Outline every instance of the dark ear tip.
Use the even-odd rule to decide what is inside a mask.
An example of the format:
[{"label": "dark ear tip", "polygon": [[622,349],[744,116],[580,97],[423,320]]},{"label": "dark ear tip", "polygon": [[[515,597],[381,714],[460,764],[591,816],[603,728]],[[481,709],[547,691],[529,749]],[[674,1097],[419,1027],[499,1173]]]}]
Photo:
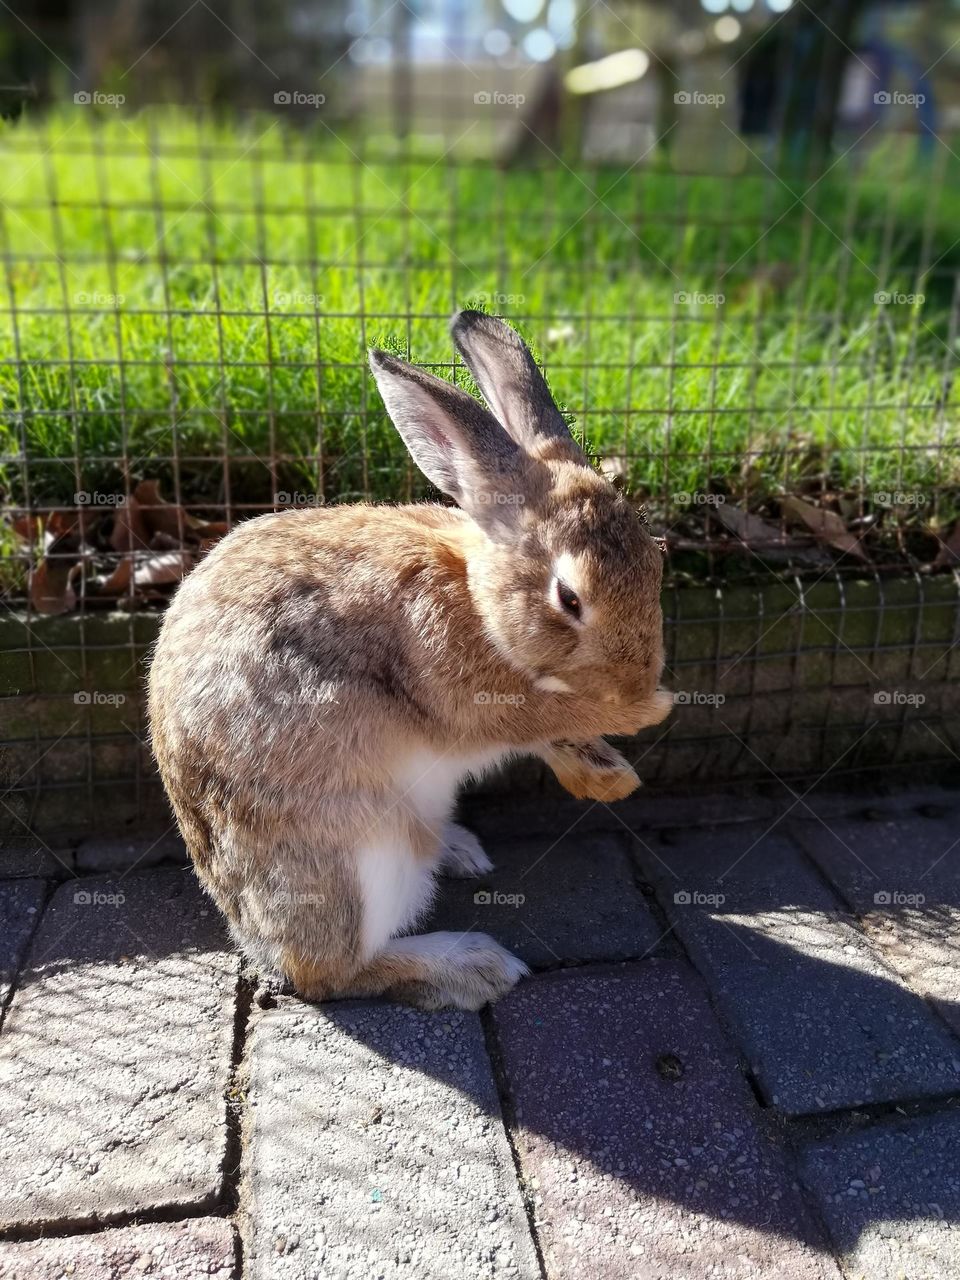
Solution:
[{"label": "dark ear tip", "polygon": [[471,330],[485,322],[489,322],[492,318],[477,310],[467,309],[455,313],[450,322],[450,332],[455,338],[466,334]]},{"label": "dark ear tip", "polygon": [[378,370],[396,371],[400,362],[386,351],[371,346],[368,350],[368,359],[372,370],[376,372]]},{"label": "dark ear tip", "polygon": [[523,344],[519,336],[510,324],[499,318],[480,311],[467,309],[459,312],[452,318],[450,326],[451,336],[456,344],[462,344],[475,335],[490,342],[504,344],[516,348],[522,348]]}]

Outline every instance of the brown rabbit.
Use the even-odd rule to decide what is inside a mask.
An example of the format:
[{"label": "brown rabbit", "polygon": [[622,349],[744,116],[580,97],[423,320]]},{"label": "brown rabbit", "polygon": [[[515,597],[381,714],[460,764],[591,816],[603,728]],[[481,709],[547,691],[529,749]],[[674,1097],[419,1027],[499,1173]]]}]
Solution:
[{"label": "brown rabbit", "polygon": [[507,991],[526,971],[524,965],[484,933],[407,935],[432,900],[435,873],[480,874],[491,866],[475,837],[449,821],[458,784],[517,753],[538,753],[573,794],[615,800],[639,783],[626,762],[596,734],[630,734],[667,716],[672,699],[657,687],[662,665],[661,553],[629,503],[593,468],[575,443],[527,347],[507,324],[467,310],[453,319],[453,339],[489,405],[379,350],[370,352],[372,369],[389,414],[425,476],[459,505],[343,506],[262,516],[236,528],[183,584],[164,621],[150,676],[151,737],[163,779],[199,876],[228,918],[238,943],[262,966],[283,973],[305,998],[386,994],[430,1008],[450,1005],[474,1009]]}]

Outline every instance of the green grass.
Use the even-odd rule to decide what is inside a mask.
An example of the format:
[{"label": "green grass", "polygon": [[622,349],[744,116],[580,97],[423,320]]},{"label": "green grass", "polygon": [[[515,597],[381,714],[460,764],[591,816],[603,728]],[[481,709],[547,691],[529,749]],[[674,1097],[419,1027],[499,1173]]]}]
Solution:
[{"label": "green grass", "polygon": [[[425,364],[452,362],[445,316],[471,302],[513,317],[546,364],[551,386],[596,453],[621,459],[630,489],[669,516],[673,495],[720,482],[737,494],[777,494],[819,475],[849,492],[904,491],[939,497],[941,520],[953,514],[958,484],[955,348],[949,322],[960,200],[953,173],[899,167],[891,153],[837,166],[798,204],[809,184],[781,184],[755,163],[736,176],[691,177],[658,168],[503,171],[491,164],[381,157],[363,162],[327,132],[299,133],[272,119],[201,125],[182,113],[98,117],[80,108],[42,120],[3,125],[0,233],[6,266],[0,299],[3,348],[0,370],[0,481],[8,503],[72,503],[77,488],[114,491],[144,476],[158,476],[189,503],[268,503],[277,489],[321,494],[325,500],[412,497],[428,492],[386,420],[365,364],[365,346],[383,343]],[[926,295],[924,304],[876,305],[876,291]],[[725,295],[722,305],[675,303],[677,292]]]}]

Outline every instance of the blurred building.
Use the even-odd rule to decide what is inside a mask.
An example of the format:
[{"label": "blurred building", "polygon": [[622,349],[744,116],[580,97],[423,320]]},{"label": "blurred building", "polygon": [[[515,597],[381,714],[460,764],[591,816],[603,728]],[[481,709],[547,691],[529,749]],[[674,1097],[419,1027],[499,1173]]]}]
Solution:
[{"label": "blurred building", "polygon": [[400,5],[387,0],[197,0],[176,16],[159,0],[14,0],[0,29],[3,99],[8,114],[24,101],[49,102],[79,90],[121,88],[131,106],[159,100],[299,113],[307,121],[318,111],[325,122],[362,122],[366,131],[399,138],[415,135],[518,161],[537,148],[574,150],[594,159],[631,163],[664,148],[682,168],[725,168],[742,149],[723,146],[723,126],[753,139],[756,147],[800,160],[809,151],[828,152],[840,131],[850,142],[869,132],[871,145],[890,131],[923,135],[954,124],[960,111],[960,13],[952,1],[876,4],[858,0],[618,0],[596,5],[580,0],[414,0]]}]

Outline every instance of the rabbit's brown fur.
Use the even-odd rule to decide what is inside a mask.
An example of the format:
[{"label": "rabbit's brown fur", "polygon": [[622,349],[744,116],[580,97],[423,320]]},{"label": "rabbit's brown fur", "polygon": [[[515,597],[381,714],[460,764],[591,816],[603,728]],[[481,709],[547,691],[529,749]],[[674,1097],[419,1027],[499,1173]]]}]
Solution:
[{"label": "rabbit's brown fur", "polygon": [[[375,365],[388,406],[415,457],[437,483],[455,453],[457,498],[467,511],[431,505],[392,508],[363,505],[264,516],[241,525],[185,581],[165,620],[149,680],[153,746],[173,807],[199,874],[244,946],[261,964],[284,973],[305,997],[389,994],[424,1005],[476,1007],[512,986],[524,967],[484,934],[398,937],[426,908],[440,861],[457,781],[519,751],[540,753],[573,793],[611,799],[632,791],[637,777],[606,743],[583,744],[603,733],[629,734],[664,717],[671,704],[656,686],[662,664],[658,550],[627,503],[586,461],[557,424],[513,449],[516,421],[503,430],[474,400],[386,356]],[[548,594],[557,563],[574,576],[590,616],[575,626]],[[511,505],[477,496],[506,481],[520,500]],[[483,318],[475,338],[484,351],[505,326]]]}]

